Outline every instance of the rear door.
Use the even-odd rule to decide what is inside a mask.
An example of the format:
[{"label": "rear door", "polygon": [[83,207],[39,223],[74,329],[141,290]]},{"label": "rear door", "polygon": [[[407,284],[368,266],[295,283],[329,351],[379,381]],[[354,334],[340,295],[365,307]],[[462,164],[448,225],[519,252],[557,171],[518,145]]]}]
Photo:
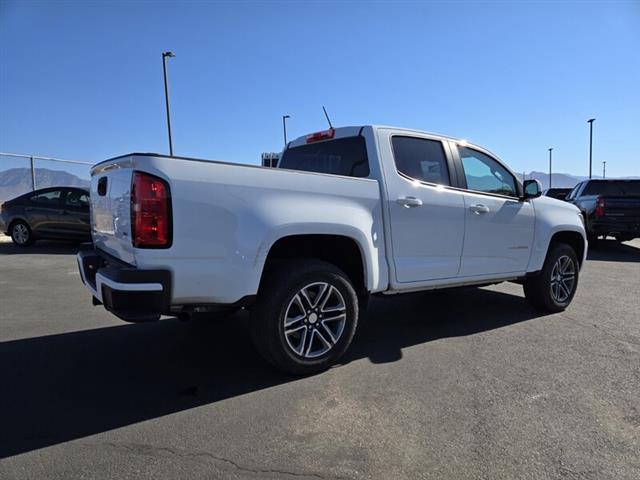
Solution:
[{"label": "rear door", "polygon": [[410,287],[412,283],[456,277],[459,269],[464,235],[464,207],[463,192],[450,188],[455,177],[447,145],[440,138],[421,134],[379,129],[379,145],[383,158],[389,158],[383,164],[387,193],[386,201],[389,218],[391,243],[396,281]]},{"label": "rear door", "polygon": [[68,189],[65,193],[63,202],[64,218],[64,227],[70,236],[78,238],[90,238],[90,218],[89,209],[90,197],[87,191],[80,189]]},{"label": "rear door", "polygon": [[466,189],[464,195],[466,226],[460,273],[460,277],[469,277],[489,275],[499,276],[503,274],[526,271],[533,241],[535,213],[531,202],[519,200],[519,185],[514,175],[496,159],[487,153],[475,148],[457,145],[457,160],[462,168]]}]

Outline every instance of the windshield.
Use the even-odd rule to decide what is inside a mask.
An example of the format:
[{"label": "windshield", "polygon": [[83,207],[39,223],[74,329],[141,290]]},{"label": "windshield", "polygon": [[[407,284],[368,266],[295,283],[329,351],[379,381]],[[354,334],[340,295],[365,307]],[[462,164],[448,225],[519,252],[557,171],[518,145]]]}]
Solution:
[{"label": "windshield", "polygon": [[369,173],[369,167],[364,137],[356,136],[309,144],[284,150],[282,158],[278,164],[278,168],[289,169],[357,177],[367,177]]},{"label": "windshield", "polygon": [[640,180],[628,180],[612,181],[609,180],[605,181],[590,181],[587,186],[586,186],[582,195],[623,196],[640,196]]}]

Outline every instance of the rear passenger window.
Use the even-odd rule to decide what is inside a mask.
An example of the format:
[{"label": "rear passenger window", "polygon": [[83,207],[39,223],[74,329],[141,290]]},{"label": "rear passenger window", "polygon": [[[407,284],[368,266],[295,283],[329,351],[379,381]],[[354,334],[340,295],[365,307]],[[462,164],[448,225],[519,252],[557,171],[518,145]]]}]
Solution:
[{"label": "rear passenger window", "polygon": [[366,177],[370,174],[365,142],[362,136],[343,138],[303,145],[285,150],[281,159],[278,164],[278,168],[306,171],[310,172],[325,173],[355,177]]},{"label": "rear passenger window", "polygon": [[392,138],[393,153],[397,171],[402,174],[413,179],[426,182],[443,185],[450,185],[450,179],[443,146],[440,141],[412,137],[394,136]]},{"label": "rear passenger window", "polygon": [[30,197],[30,201],[43,206],[58,206],[61,194],[61,190],[56,190],[54,191],[50,191],[38,194]]},{"label": "rear passenger window", "polygon": [[67,192],[65,199],[65,206],[73,208],[88,208],[89,204],[89,197],[87,193],[80,191],[73,190]]}]

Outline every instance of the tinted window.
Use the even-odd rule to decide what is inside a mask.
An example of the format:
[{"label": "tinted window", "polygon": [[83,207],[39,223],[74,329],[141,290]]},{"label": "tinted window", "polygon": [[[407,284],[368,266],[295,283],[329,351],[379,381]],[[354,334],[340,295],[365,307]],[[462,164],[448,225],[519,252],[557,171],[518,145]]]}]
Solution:
[{"label": "tinted window", "polygon": [[55,191],[50,191],[38,194],[30,197],[30,201],[43,206],[58,206],[61,194],[61,190],[53,190]]},{"label": "tinted window", "polygon": [[364,138],[359,136],[314,143],[288,149],[283,154],[278,166],[280,168],[341,175],[356,177],[367,177],[369,173],[369,167]]},{"label": "tinted window", "polygon": [[67,192],[65,199],[65,206],[73,208],[89,208],[89,195],[85,192],[77,190],[72,190]]},{"label": "tinted window", "polygon": [[445,156],[442,143],[438,141],[411,137],[393,136],[392,141],[393,150],[396,167],[399,172],[411,178],[427,182],[445,185],[450,185],[449,175]]},{"label": "tinted window", "polygon": [[633,181],[633,180],[610,181],[589,181],[581,195],[592,195],[615,196],[640,196],[640,180]]},{"label": "tinted window", "polygon": [[459,150],[467,183],[467,188],[473,190],[490,193],[511,196],[517,196],[515,179],[509,171],[494,159],[480,152],[462,146]]}]

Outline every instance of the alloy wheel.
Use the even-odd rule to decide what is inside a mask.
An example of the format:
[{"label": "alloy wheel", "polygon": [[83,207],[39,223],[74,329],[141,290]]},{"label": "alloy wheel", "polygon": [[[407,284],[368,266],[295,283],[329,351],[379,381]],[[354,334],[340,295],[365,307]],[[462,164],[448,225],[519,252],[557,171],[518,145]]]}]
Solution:
[{"label": "alloy wheel", "polygon": [[552,270],[550,287],[552,298],[557,302],[561,304],[567,301],[570,297],[575,286],[576,270],[573,260],[568,255],[561,255],[556,261]]},{"label": "alloy wheel", "polygon": [[314,282],[303,287],[294,295],[287,307],[284,317],[284,334],[287,345],[295,354],[305,358],[315,358],[324,355],[334,347],[341,337],[344,330],[347,318],[347,310],[345,301],[339,290],[331,284],[324,282]]},{"label": "alloy wheel", "polygon": [[28,242],[29,236],[29,232],[27,226],[22,223],[17,223],[13,228],[12,233],[12,237],[16,243],[22,245]]}]

